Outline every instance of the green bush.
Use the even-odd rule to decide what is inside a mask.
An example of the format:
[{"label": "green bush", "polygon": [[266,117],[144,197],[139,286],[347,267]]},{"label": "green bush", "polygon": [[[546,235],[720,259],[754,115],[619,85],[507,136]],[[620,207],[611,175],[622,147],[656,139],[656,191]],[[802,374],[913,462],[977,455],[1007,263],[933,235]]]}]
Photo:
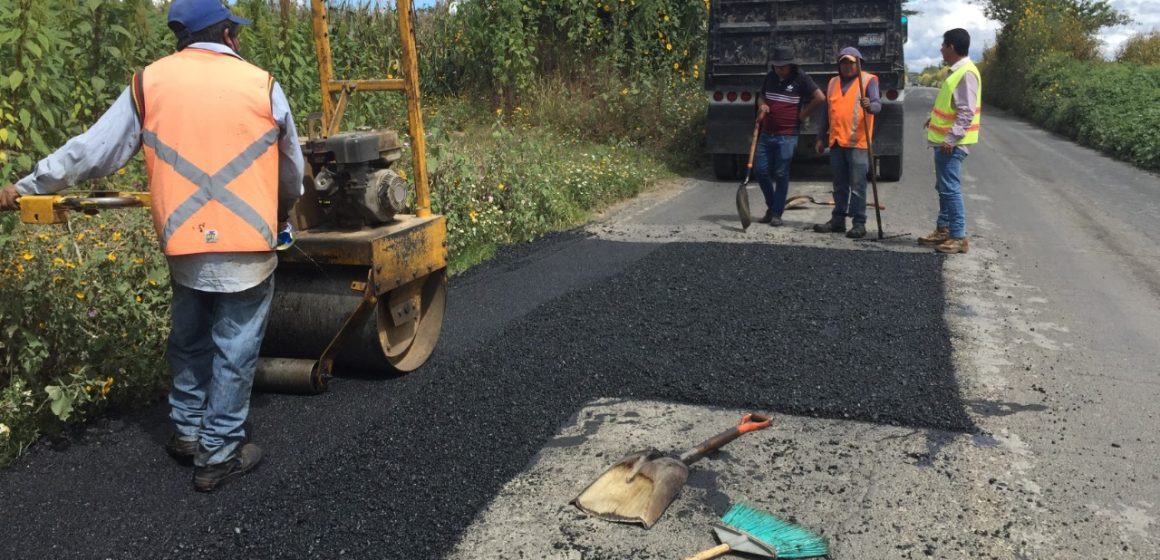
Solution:
[{"label": "green bush", "polygon": [[1081,61],[1062,54],[1046,57],[1029,74],[1024,105],[1028,116],[1045,127],[1106,153],[1149,169],[1160,169],[1160,140],[1154,132],[1160,125],[1160,67],[1117,62]]},{"label": "green bush", "polygon": [[1160,31],[1153,31],[1149,33],[1139,33],[1129,38],[1117,52],[1116,61],[1148,65],[1160,65]]}]

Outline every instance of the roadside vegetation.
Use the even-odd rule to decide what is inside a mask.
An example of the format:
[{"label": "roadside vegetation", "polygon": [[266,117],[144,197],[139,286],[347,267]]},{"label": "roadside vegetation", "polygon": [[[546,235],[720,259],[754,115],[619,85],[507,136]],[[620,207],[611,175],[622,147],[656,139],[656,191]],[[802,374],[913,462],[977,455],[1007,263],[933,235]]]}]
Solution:
[{"label": "roadside vegetation", "polygon": [[[704,103],[700,78],[708,3],[676,0],[549,1],[479,0],[462,4],[454,15],[444,6],[415,13],[433,208],[448,217],[453,272],[490,257],[498,244],[522,241],[573,224],[610,203],[632,196],[658,179],[702,165]],[[104,410],[132,408],[161,398],[169,381],[164,355],[168,316],[169,278],[145,212],[129,210],[75,216],[63,227],[23,227],[13,214],[0,215],[0,465],[7,464],[41,436],[56,434]],[[0,184],[17,180],[52,149],[93,123],[123,90],[134,71],[173,50],[163,7],[149,0],[0,0]],[[257,22],[241,34],[244,56],[274,74],[287,92],[302,134],[320,103],[308,8],[294,7],[284,13],[278,0],[239,0],[234,9]],[[345,78],[399,77],[398,19],[393,11],[356,2],[329,12],[336,73]],[[386,126],[406,134],[405,105],[398,94],[371,94],[353,97],[343,127]],[[116,175],[77,190],[144,190],[145,176],[139,158]]]},{"label": "roadside vegetation", "polygon": [[1105,61],[1100,54],[1097,33],[1101,28],[1128,22],[1128,18],[1103,0],[986,0],[987,16],[1003,23],[995,44],[985,52],[981,66],[984,80],[984,98],[987,103],[1011,110],[1053,131],[1108,154],[1147,169],[1160,170],[1160,138],[1154,132],[1160,125],[1160,33],[1136,35],[1127,42],[1113,61]]}]

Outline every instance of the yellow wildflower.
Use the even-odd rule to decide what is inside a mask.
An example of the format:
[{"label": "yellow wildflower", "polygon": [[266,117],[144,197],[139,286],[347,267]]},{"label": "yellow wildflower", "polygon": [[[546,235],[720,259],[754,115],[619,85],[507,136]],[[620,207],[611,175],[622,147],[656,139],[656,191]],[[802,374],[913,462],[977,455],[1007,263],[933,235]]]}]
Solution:
[{"label": "yellow wildflower", "polygon": [[21,264],[17,264],[17,265],[16,269],[19,274],[23,274],[25,271],[25,267]]},{"label": "yellow wildflower", "polygon": [[34,256],[31,252],[24,252],[22,256],[24,260],[28,261],[33,260]]},{"label": "yellow wildflower", "polygon": [[506,187],[503,183],[499,183],[497,187],[498,190],[500,191],[504,191]]},{"label": "yellow wildflower", "polygon": [[6,439],[10,436],[11,430],[6,424],[0,423],[0,440]]},{"label": "yellow wildflower", "polygon": [[101,386],[101,396],[107,396],[111,389],[113,385],[114,381],[114,377],[108,377],[105,382]]},{"label": "yellow wildflower", "polygon": [[122,238],[122,234],[119,232],[114,232],[112,236],[112,241],[120,241]]},{"label": "yellow wildflower", "polygon": [[54,257],[52,261],[53,265],[58,266],[63,266],[65,265],[65,261],[63,258],[59,257]]},{"label": "yellow wildflower", "polygon": [[136,257],[133,259],[133,263],[137,265],[141,265],[144,264],[144,258],[142,257]]},{"label": "yellow wildflower", "polygon": [[469,217],[472,223],[475,223],[477,220],[477,215],[478,217],[477,211],[473,210],[469,212]]},{"label": "yellow wildflower", "polygon": [[675,71],[680,69],[680,64],[678,63],[673,63],[673,70]]},{"label": "yellow wildflower", "polygon": [[83,292],[76,292],[75,296],[78,300],[82,300],[86,299],[86,294]]},{"label": "yellow wildflower", "polygon": [[83,233],[78,233],[76,236],[76,241],[83,241],[85,238],[86,234],[82,232]]},{"label": "yellow wildflower", "polygon": [[126,169],[124,166],[117,171],[117,175],[121,176],[125,175],[127,170]]},{"label": "yellow wildflower", "polygon": [[671,43],[666,43],[665,47],[667,48],[665,49],[671,51],[672,49],[673,48]]},{"label": "yellow wildflower", "polygon": [[110,262],[116,262],[117,258],[115,254],[110,252],[107,256],[107,260]]}]

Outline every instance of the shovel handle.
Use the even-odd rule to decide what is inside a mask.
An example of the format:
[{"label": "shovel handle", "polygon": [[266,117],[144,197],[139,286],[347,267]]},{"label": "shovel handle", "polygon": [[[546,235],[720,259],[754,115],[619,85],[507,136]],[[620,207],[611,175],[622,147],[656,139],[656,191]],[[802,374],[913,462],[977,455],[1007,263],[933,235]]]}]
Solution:
[{"label": "shovel handle", "polygon": [[685,559],[686,560],[709,560],[723,555],[727,553],[731,550],[731,546],[728,544],[721,544],[713,548],[704,550],[696,554]]},{"label": "shovel handle", "polygon": [[680,459],[685,465],[690,465],[712,452],[736,439],[746,433],[766,428],[771,425],[771,418],[754,413],[744,414],[738,425],[711,437],[695,447],[688,450],[681,454]]}]

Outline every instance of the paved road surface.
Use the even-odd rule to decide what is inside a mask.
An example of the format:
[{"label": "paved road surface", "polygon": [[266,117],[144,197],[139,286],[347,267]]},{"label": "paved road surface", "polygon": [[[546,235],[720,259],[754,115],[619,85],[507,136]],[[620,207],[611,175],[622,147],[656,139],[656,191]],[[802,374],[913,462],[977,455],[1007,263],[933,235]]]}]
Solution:
[{"label": "paved road surface", "polygon": [[[738,229],[731,211],[734,184],[694,178],[672,182],[612,210],[583,229],[503,251],[497,260],[452,280],[446,330],[436,357],[420,372],[396,380],[341,379],[326,396],[310,397],[256,396],[251,431],[270,456],[258,472],[209,496],[192,492],[188,475],[160,451],[166,432],[163,409],[99,422],[69,444],[39,447],[0,478],[0,558],[678,558],[714,544],[708,525],[736,501],[746,501],[822,532],[832,540],[832,558],[1160,558],[1157,423],[1160,351],[1160,179],[1097,155],[990,109],[985,118],[984,141],[965,162],[965,189],[973,242],[970,254],[944,258],[912,246],[914,237],[929,230],[936,207],[931,163],[917,126],[911,126],[902,183],[882,184],[887,234],[910,234],[880,242],[856,242],[806,231],[829,212],[821,206],[787,212],[787,227]],[[728,426],[746,409],[772,413],[774,427],[749,435],[694,466],[688,485],[651,531],[590,520],[566,503],[603,469],[630,449],[682,449]],[[796,168],[795,193],[823,195],[828,191],[824,170]],[[916,88],[907,99],[909,123],[921,123],[935,91]]]}]

